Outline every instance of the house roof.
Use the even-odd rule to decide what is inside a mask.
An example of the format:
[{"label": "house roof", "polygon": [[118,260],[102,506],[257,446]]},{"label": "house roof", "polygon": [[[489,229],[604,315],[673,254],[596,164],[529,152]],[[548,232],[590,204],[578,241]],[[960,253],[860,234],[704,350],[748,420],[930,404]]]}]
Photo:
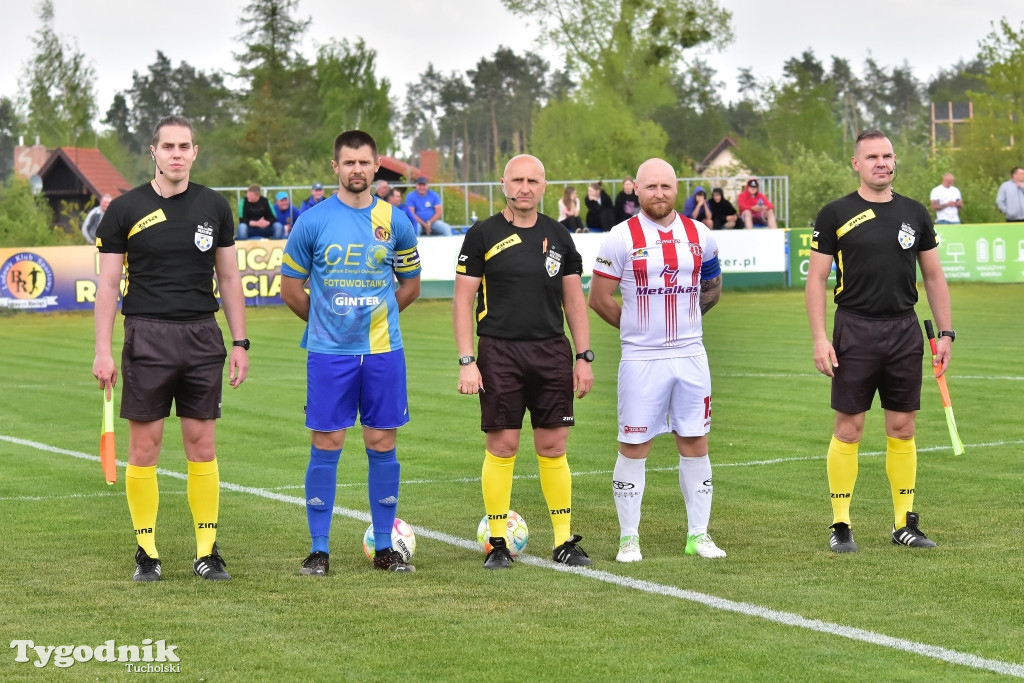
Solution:
[{"label": "house roof", "polygon": [[90,148],[58,147],[50,156],[40,169],[38,174],[44,179],[62,165],[72,172],[89,192],[98,197],[107,194],[115,197],[131,189],[131,185],[98,149]]},{"label": "house roof", "polygon": [[410,181],[415,178],[423,174],[419,168],[389,156],[385,155],[380,156],[381,169],[391,173],[398,177],[389,177],[389,174],[378,172],[376,178],[383,178],[387,180],[399,180],[403,178]]},{"label": "house roof", "polygon": [[696,169],[698,173],[702,173],[705,169],[711,165],[717,157],[729,147],[738,148],[738,144],[731,137],[727,136],[721,140],[703,160]]}]

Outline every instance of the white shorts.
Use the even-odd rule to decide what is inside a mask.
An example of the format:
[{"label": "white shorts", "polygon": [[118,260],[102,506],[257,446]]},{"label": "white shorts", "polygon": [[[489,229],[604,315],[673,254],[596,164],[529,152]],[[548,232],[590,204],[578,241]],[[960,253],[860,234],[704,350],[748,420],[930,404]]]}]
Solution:
[{"label": "white shorts", "polygon": [[618,374],[618,406],[619,442],[633,444],[644,443],[663,433],[672,432],[685,437],[704,436],[711,430],[711,381],[706,353],[688,357],[652,360],[625,360],[620,362]]}]

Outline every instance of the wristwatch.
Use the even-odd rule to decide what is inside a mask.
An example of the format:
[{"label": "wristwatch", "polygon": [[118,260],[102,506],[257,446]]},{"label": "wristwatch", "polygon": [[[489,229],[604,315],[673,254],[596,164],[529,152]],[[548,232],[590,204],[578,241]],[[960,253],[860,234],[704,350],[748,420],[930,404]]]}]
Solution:
[{"label": "wristwatch", "polygon": [[576,360],[583,360],[589,363],[593,363],[595,358],[595,353],[589,349],[575,355]]},{"label": "wristwatch", "polygon": [[235,340],[231,343],[233,347],[240,347],[247,351],[249,350],[251,345],[250,340],[246,338],[247,339]]},{"label": "wristwatch", "polygon": [[956,335],[955,331],[951,330],[943,330],[938,333],[938,337],[940,338],[944,336],[949,337],[951,342],[955,342]]},{"label": "wristwatch", "polygon": [[458,362],[460,366],[465,366],[475,362],[476,360],[475,356],[468,355],[460,357]]}]

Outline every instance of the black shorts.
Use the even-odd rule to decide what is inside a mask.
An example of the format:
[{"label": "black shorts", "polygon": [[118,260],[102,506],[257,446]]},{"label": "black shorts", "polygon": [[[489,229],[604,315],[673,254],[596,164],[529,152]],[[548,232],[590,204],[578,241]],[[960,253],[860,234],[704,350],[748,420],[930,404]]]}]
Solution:
[{"label": "black shorts", "polygon": [[570,343],[564,335],[546,340],[509,340],[483,336],[479,338],[477,362],[486,392],[480,395],[481,409],[481,428],[484,432],[505,429],[521,429],[525,410],[529,408],[532,428],[551,428],[574,425],[573,400],[573,361]]},{"label": "black shorts", "polygon": [[224,363],[227,355],[221,330],[213,314],[201,319],[185,321],[164,320],[137,316],[125,316],[125,339],[122,354],[123,389],[120,417],[134,421],[149,422],[169,417],[173,399],[177,416],[200,419],[220,418]]},{"label": "black shorts", "polygon": [[880,319],[868,318],[837,309],[834,320],[833,343],[838,362],[832,383],[831,404],[834,410],[848,414],[859,414],[869,410],[876,391],[879,395],[882,409],[902,412],[912,412],[920,409],[924,340],[916,314],[894,319]]}]

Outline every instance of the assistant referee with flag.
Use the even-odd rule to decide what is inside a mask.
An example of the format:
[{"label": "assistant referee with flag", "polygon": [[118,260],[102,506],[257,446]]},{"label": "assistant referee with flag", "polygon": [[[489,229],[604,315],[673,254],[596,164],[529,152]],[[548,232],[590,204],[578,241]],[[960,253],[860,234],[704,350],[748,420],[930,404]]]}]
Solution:
[{"label": "assistant referee with flag", "polygon": [[195,528],[197,551],[193,564],[194,573],[208,580],[230,580],[216,544],[219,509],[219,473],[215,448],[215,424],[220,415],[224,365],[227,354],[215,313],[220,308],[211,283],[215,274],[233,340],[229,362],[230,386],[237,387],[247,378],[249,341],[246,337],[244,299],[234,243],[234,218],[226,198],[206,187],[190,182],[190,171],[198,152],[191,123],[183,117],[169,116],[158,121],[150,149],[155,168],[153,179],[112,200],[98,228],[99,280],[95,305],[96,353],[92,371],[101,388],[111,391],[119,376],[112,352],[112,336],[123,266],[127,282],[121,307],[125,329],[121,368],[124,379],[120,416],[130,421],[129,458],[126,470],[126,495],[137,540],[135,581],[157,581],[163,574],[155,540],[159,495],[156,472],[162,444],[164,421],[174,404],[180,423],[188,465],[187,494]]},{"label": "assistant referee with flag", "polygon": [[[815,368],[832,379],[831,404],[835,412],[835,428],[827,456],[827,470],[833,514],[829,547],[836,553],[856,552],[850,517],[850,506],[858,469],[858,447],[864,428],[865,416],[877,391],[884,412],[887,438],[886,469],[891,488],[894,512],[892,543],[918,548],[936,547],[918,527],[919,515],[913,511],[917,466],[915,418],[920,405],[924,340],[914,309],[918,299],[916,269],[919,264],[931,311],[941,331],[935,363],[943,373],[949,363],[952,339],[950,296],[937,249],[937,236],[928,210],[920,203],[891,190],[897,162],[891,141],[879,130],[866,130],[858,136],[851,165],[860,177],[860,189],[823,207],[815,222],[806,289],[806,304],[813,342]],[[834,260],[836,269],[834,330],[831,343],[826,332],[826,284]]]}]

